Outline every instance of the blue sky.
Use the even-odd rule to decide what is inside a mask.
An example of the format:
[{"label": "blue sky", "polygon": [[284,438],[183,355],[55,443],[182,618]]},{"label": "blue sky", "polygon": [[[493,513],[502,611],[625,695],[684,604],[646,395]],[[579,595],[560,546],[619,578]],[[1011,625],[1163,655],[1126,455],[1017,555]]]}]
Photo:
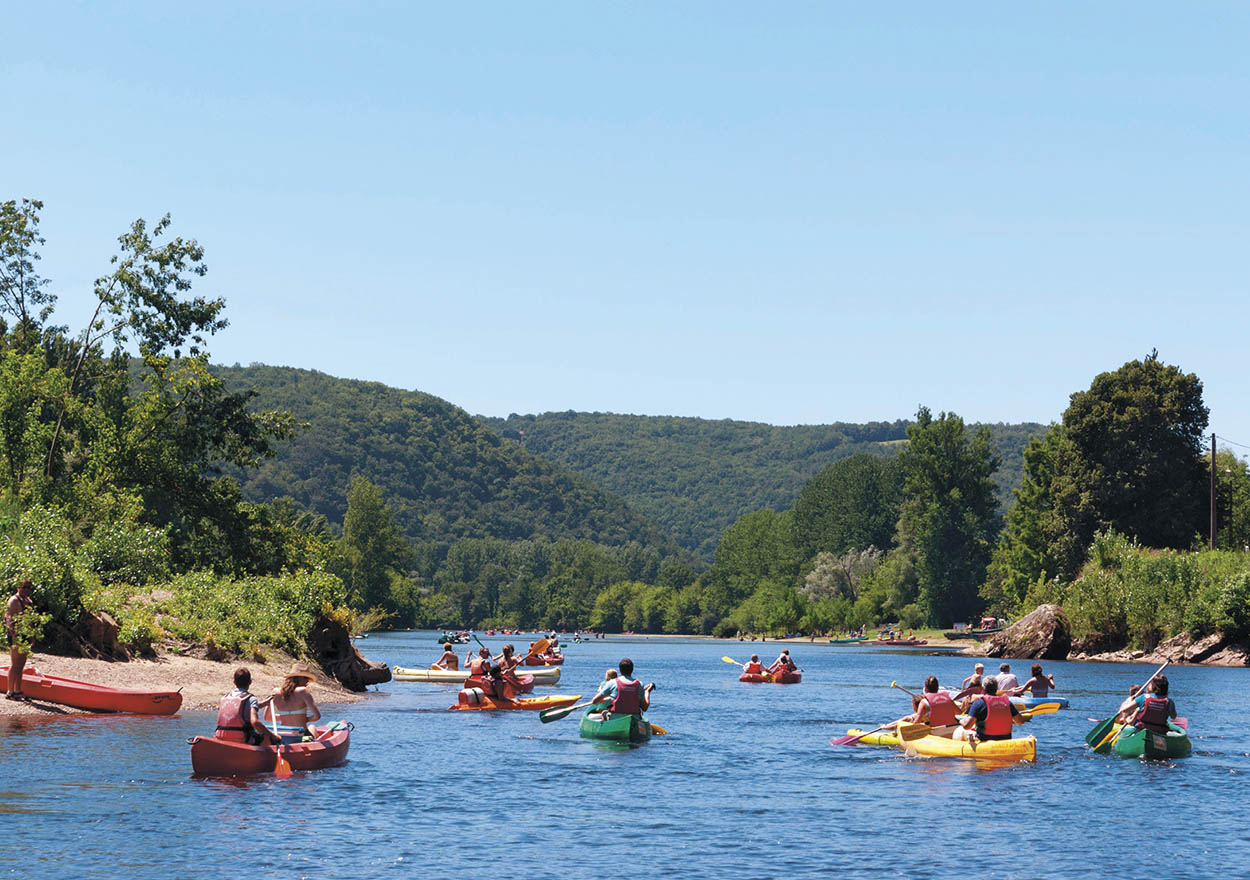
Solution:
[{"label": "blue sky", "polygon": [[571,409],[730,418],[785,424],[904,419],[922,404],[976,421],[1053,421],[1093,376],[1151,351],[1202,378],[1215,432],[1249,445],[1246,264],[1250,226],[1250,7],[1242,4],[684,4],[89,4],[56,3],[9,8],[0,71],[0,198],[43,198],[44,272],[60,295],[59,321],[80,329],[91,311],[90,288],[131,219],[173,213],[176,231],[205,245],[210,271],[197,292],[227,298],[230,326],[210,342],[215,361],[299,366],[431,392],[479,414]]}]

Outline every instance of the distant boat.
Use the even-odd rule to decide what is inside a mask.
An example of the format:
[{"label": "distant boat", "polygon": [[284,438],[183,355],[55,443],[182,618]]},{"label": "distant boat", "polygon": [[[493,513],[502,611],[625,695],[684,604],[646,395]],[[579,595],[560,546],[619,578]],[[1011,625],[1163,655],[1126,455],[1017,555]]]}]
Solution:
[{"label": "distant boat", "polygon": [[971,639],[980,641],[1002,631],[1001,626],[996,628],[971,630],[953,631],[947,631],[943,633],[946,638],[952,640],[962,640]]}]

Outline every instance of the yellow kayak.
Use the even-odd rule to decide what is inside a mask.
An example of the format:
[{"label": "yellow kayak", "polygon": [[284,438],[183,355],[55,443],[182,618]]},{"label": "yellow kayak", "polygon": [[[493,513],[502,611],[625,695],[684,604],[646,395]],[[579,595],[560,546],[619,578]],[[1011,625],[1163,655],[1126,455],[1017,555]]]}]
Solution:
[{"label": "yellow kayak", "polygon": [[[1032,736],[1008,740],[987,740],[976,744],[930,735],[901,745],[908,754],[930,757],[954,757],[1001,762],[1036,761],[1036,739]],[[889,730],[869,734],[859,741],[864,745],[901,746],[897,735]],[[858,735],[862,730],[850,729],[847,735]]]}]

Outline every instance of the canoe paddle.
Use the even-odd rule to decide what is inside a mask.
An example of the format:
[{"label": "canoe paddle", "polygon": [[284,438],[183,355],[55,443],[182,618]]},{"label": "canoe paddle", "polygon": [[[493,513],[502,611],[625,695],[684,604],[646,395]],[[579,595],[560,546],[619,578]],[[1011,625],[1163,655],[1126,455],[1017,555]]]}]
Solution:
[{"label": "canoe paddle", "polygon": [[593,701],[579,704],[542,710],[538,714],[540,722],[544,724],[563,719],[576,710],[586,708],[593,705]]},{"label": "canoe paddle", "polygon": [[[902,742],[911,741],[922,738],[932,732],[928,724],[898,724],[896,732]],[[893,721],[874,729],[857,735],[849,735],[831,740],[830,745],[840,746],[845,745],[853,745],[865,737],[888,728]]]},{"label": "canoe paddle", "polygon": [[862,739],[874,733],[884,730],[888,727],[889,722],[866,732],[856,735],[849,734],[829,741],[831,746],[843,746],[856,744]]},{"label": "canoe paddle", "polygon": [[276,703],[271,701],[270,705],[275,732],[279,737],[274,774],[281,778],[286,778],[291,776],[293,772],[291,766],[284,756],[283,751],[284,745],[281,740],[281,736],[277,720]]}]

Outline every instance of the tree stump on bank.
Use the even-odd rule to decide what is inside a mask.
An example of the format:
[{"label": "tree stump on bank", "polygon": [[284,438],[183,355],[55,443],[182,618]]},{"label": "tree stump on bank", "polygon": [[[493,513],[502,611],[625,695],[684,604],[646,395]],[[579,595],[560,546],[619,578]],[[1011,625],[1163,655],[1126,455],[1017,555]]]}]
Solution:
[{"label": "tree stump on bank", "polygon": [[391,671],[385,663],[370,661],[364,657],[352,642],[346,628],[339,622],[323,616],[316,621],[308,639],[314,658],[323,668],[348,689],[359,692],[364,691],[367,685],[378,684],[391,680]]}]

